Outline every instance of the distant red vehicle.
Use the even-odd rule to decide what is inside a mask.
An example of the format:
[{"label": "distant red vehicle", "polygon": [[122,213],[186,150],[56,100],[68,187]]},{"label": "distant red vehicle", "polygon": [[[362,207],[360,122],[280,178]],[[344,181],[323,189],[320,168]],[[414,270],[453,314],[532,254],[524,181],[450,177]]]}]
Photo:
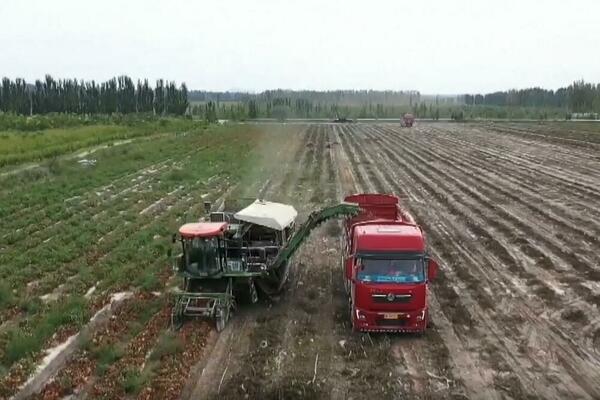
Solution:
[{"label": "distant red vehicle", "polygon": [[415,223],[411,216],[400,208],[398,198],[392,195],[376,194],[359,194],[346,197],[344,201],[358,204],[362,210],[360,214],[346,219],[343,240],[343,262],[345,287],[348,297],[353,330],[362,331],[383,331],[424,332],[427,326],[428,318],[427,296],[429,284],[437,274],[438,264],[427,254],[424,234],[420,226]]},{"label": "distant red vehicle", "polygon": [[403,116],[402,125],[404,127],[412,127],[414,123],[415,119],[413,115],[413,114],[408,113]]}]

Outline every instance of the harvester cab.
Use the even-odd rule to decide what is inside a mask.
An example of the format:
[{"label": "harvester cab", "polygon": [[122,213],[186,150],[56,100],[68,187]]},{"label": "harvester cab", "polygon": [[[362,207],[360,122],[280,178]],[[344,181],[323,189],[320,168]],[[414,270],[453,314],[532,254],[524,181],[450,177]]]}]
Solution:
[{"label": "harvester cab", "polygon": [[223,272],[222,257],[223,251],[222,244],[224,237],[224,232],[228,229],[228,224],[224,222],[200,222],[198,223],[191,223],[183,225],[179,230],[180,239],[182,247],[181,255],[177,259],[177,270],[192,277],[199,276],[210,276]]}]

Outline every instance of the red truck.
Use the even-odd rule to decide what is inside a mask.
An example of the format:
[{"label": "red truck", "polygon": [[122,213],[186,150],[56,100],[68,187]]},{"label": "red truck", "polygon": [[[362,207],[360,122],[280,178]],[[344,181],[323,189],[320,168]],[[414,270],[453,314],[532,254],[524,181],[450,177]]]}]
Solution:
[{"label": "red truck", "polygon": [[383,194],[358,194],[345,197],[345,202],[356,203],[361,207],[361,214],[345,219],[342,255],[345,287],[350,306],[350,314],[353,330],[366,331],[425,332],[428,320],[428,306],[427,299],[429,282],[437,275],[438,263],[427,254],[424,233],[409,214],[401,208],[397,197]]}]

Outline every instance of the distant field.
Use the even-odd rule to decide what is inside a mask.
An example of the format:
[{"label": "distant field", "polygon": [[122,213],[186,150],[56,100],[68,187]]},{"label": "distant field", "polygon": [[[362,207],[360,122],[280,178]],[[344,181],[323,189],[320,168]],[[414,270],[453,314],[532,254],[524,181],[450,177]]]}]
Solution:
[{"label": "distant field", "polygon": [[[397,123],[236,124],[207,127],[174,121],[170,127],[113,131],[107,127],[85,127],[43,132],[40,141],[10,133],[6,143],[30,156],[5,168],[18,168],[35,159],[38,165],[0,178],[0,399],[19,393],[23,398],[62,399],[71,396],[90,399],[228,399],[281,398],[342,399],[353,397],[451,399],[600,398],[600,360],[600,255],[597,248],[600,235],[599,126],[592,123],[419,123],[413,128],[403,128]],[[301,222],[312,211],[354,192],[395,193],[426,231],[430,250],[441,263],[439,278],[431,285],[431,325],[424,335],[352,334],[342,280],[338,225],[326,224],[317,229],[292,261],[290,288],[277,302],[264,301],[252,306],[241,303],[227,328],[218,335],[210,321],[187,321],[179,332],[169,332],[171,291],[182,282],[174,279],[166,253],[177,226],[204,216],[204,199],[219,205],[223,200],[257,196],[295,205]],[[37,153],[48,143],[85,150],[84,141],[129,134],[132,142],[99,149],[93,154],[96,166],[84,166],[64,147],[57,158]],[[80,332],[67,360],[58,363],[51,378],[22,387],[48,351]],[[114,316],[89,322],[100,309]],[[86,139],[72,141],[77,131]]]}]

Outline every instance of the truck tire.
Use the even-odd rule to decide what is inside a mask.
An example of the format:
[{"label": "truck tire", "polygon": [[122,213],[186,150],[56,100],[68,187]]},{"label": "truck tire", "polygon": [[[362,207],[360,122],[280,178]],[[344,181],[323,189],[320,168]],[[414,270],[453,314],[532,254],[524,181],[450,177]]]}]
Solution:
[{"label": "truck tire", "polygon": [[355,311],[353,303],[351,298],[349,296],[349,314],[351,326],[351,329],[352,333],[356,333],[360,331],[359,330],[356,326],[354,317],[355,313]]}]

